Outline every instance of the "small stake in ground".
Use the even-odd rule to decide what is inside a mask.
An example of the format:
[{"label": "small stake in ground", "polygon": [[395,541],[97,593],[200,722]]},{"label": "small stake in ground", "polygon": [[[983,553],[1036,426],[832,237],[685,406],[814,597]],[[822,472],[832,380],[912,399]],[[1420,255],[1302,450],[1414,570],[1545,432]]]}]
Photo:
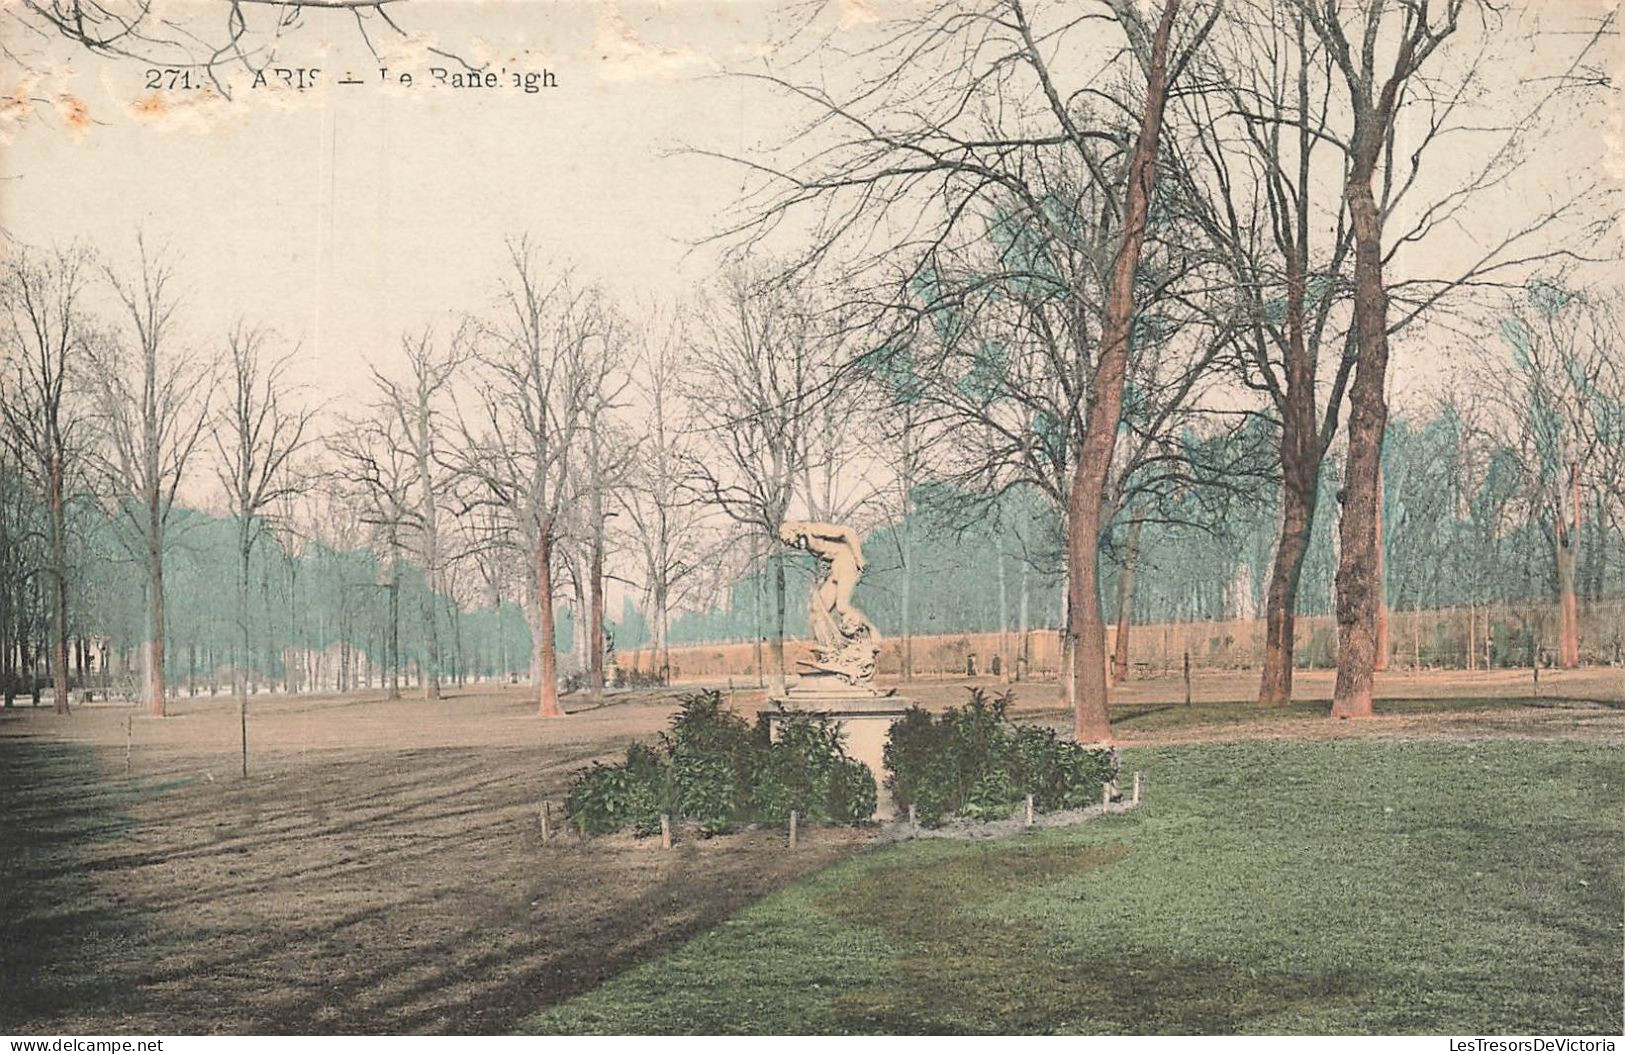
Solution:
[{"label": "small stake in ground", "polygon": [[797,847],[798,839],[798,812],[795,810],[791,810],[789,816],[789,848],[793,849]]},{"label": "small stake in ground", "polygon": [[1184,652],[1183,661],[1183,673],[1185,696],[1185,706],[1190,706],[1192,702],[1191,673],[1190,655],[1188,650]]},{"label": "small stake in ground", "polygon": [[1027,794],[1025,801],[1025,826],[1030,829],[1034,824],[1034,798],[1032,794]]},{"label": "small stake in ground", "polygon": [[669,850],[672,846],[670,818],[668,814],[661,814],[660,818],[661,826],[661,845],[663,849]]},{"label": "small stake in ground", "polygon": [[128,779],[132,774],[133,725],[133,715],[126,714],[126,742],[125,774]]},{"label": "small stake in ground", "polygon": [[545,844],[551,837],[551,809],[550,802],[544,802],[541,816],[542,840]]},{"label": "small stake in ground", "polygon": [[912,832],[917,833],[918,829],[916,810],[916,805],[912,802],[908,807],[908,821]]},{"label": "small stake in ground", "polygon": [[1102,808],[1110,806],[1112,798],[1112,788],[1109,782],[1102,785]]},{"label": "small stake in ground", "polygon": [[1133,790],[1132,795],[1132,804],[1137,805],[1141,802],[1143,781],[1143,772],[1137,769],[1134,774]]}]

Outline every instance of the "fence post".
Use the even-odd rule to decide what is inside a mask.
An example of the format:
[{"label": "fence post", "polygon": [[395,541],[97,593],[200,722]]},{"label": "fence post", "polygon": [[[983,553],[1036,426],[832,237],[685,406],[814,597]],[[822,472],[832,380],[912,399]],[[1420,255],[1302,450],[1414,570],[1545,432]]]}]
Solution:
[{"label": "fence post", "polygon": [[1185,705],[1189,707],[1192,703],[1191,671],[1190,654],[1187,648],[1183,655],[1183,674],[1185,697]]},{"label": "fence post", "polygon": [[798,842],[798,814],[797,810],[791,810],[789,816],[789,849],[796,849]]},{"label": "fence post", "polygon": [[661,814],[660,818],[661,826],[661,847],[668,850],[672,847],[672,843],[670,819],[669,814]]},{"label": "fence post", "polygon": [[1132,804],[1136,806],[1141,803],[1143,782],[1143,772],[1137,769],[1134,774],[1133,790],[1132,795]]},{"label": "fence post", "polygon": [[1029,793],[1025,799],[1025,826],[1030,829],[1034,824],[1034,796]]},{"label": "fence post", "polygon": [[550,802],[544,802],[541,816],[542,840],[545,843],[550,840],[551,834],[551,811]]},{"label": "fence post", "polygon": [[908,807],[908,820],[912,833],[917,833],[918,829],[916,807],[915,803],[911,803]]},{"label": "fence post", "polygon": [[128,779],[132,774],[133,727],[133,715],[126,714],[126,740],[125,774]]}]

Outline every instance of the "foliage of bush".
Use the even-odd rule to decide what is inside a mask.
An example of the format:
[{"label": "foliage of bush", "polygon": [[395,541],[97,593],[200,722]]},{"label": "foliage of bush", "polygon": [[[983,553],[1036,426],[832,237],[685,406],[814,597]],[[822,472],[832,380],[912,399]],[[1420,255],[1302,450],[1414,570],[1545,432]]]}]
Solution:
[{"label": "foliage of bush", "polygon": [[913,805],[920,822],[934,826],[950,815],[982,820],[1007,818],[1031,793],[1038,812],[1080,807],[1101,801],[1101,786],[1117,778],[1116,759],[1112,751],[1083,747],[1044,727],[1015,725],[1005,716],[1014,692],[991,698],[980,688],[971,688],[970,704],[934,716],[915,706],[893,725],[885,749],[889,789],[901,810]]},{"label": "foliage of bush", "polygon": [[755,811],[759,819],[773,823],[787,822],[790,810],[812,821],[847,823],[871,817],[878,801],[875,778],[864,764],[846,756],[837,724],[826,716],[786,710],[778,723],[778,739],[759,755],[755,779]]},{"label": "foliage of bush", "polygon": [[617,665],[613,667],[610,686],[617,689],[663,687],[666,683],[665,677],[659,670],[642,671]]},{"label": "foliage of bush", "polygon": [[565,800],[569,820],[589,834],[629,829],[642,835],[659,831],[659,815],[698,824],[703,833],[714,834],[750,822],[785,823],[792,809],[807,821],[854,823],[872,816],[877,802],[875,779],[866,766],[846,756],[836,723],[820,715],[786,711],[778,721],[779,739],[770,743],[766,727],[756,728],[724,706],[719,692],[707,691],[685,698],[669,732],[662,735],[660,747],[631,746],[624,762],[616,765],[595,764],[577,776]]},{"label": "foliage of bush", "polygon": [[626,760],[618,765],[595,764],[576,778],[566,798],[566,811],[572,822],[588,833],[605,833],[626,828],[645,834],[659,829],[659,818],[670,796],[668,774],[662,759],[646,746],[634,745],[628,748]]}]

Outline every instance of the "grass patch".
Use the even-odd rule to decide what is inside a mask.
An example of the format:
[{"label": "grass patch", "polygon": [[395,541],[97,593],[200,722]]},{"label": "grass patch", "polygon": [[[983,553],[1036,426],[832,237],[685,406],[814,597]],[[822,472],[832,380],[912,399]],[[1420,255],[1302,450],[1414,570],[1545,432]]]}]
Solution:
[{"label": "grass patch", "polygon": [[[1285,707],[1262,707],[1253,702],[1200,702],[1190,706],[1179,703],[1128,703],[1112,707],[1113,727],[1139,734],[1202,727],[1229,726],[1276,722],[1283,720],[1324,720],[1330,715],[1331,702],[1321,700],[1299,700]],[[1451,697],[1446,698],[1390,699],[1378,700],[1374,707],[1377,716],[1390,716],[1455,712],[1475,712],[1509,710],[1554,704],[1552,699],[1541,702],[1517,698]],[[1070,710],[1055,709],[1055,716],[1070,718]]]},{"label": "grass patch", "polygon": [[914,842],[866,853],[785,889],[689,944],[525,1023],[531,1032],[700,1033],[986,1032],[1611,1034],[1620,1031],[1625,789],[1618,748],[1603,743],[1499,741],[1355,741],[1206,744],[1124,750],[1124,766],[1148,772],[1148,802],[1137,811],[998,843]]}]

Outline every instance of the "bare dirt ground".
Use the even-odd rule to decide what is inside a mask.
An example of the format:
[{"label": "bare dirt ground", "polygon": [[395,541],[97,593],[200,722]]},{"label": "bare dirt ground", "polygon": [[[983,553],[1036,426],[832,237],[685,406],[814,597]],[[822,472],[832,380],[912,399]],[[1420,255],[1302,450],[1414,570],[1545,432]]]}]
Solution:
[{"label": "bare dirt ground", "polygon": [[[39,1033],[493,1033],[589,987],[695,932],[715,926],[748,902],[862,847],[866,831],[814,829],[791,854],[780,831],[755,831],[706,841],[685,835],[669,853],[654,840],[557,838],[544,846],[537,813],[550,800],[557,818],[570,774],[666,727],[674,693],[628,693],[555,722],[536,719],[528,689],[481,687],[430,704],[419,699],[255,697],[250,703],[250,780],[240,779],[237,710],[228,699],[177,701],[163,720],[115,703],[83,707],[67,717],[25,707],[0,714],[0,1032]],[[1387,675],[1375,720],[1337,723],[1324,717],[1331,678],[1311,673],[1298,681],[1302,705],[1262,714],[1249,703],[1253,674],[1203,675],[1187,708],[1181,680],[1128,681],[1114,695],[1114,720],[1122,743],[1340,736],[1598,738],[1625,744],[1625,671],[1605,669],[1543,676],[1538,700],[1527,673]],[[1014,716],[1065,725],[1053,682],[1016,685]],[[935,709],[968,699],[963,681],[909,684],[900,693]],[[747,714],[759,708],[761,692],[739,691],[733,704]]]},{"label": "bare dirt ground", "polygon": [[[423,701],[253,699],[250,780],[239,779],[237,714],[229,701],[180,701],[165,720],[132,715],[130,707],[86,707],[65,718],[26,709],[0,714],[0,843],[0,1033],[490,1033],[507,1031],[521,1016],[580,992],[696,930],[713,926],[752,900],[856,849],[867,836],[852,829],[810,830],[792,855],[779,832],[763,831],[707,841],[683,836],[669,853],[656,840],[541,838],[539,808],[550,799],[557,817],[570,773],[666,725],[672,697],[646,698],[547,723],[530,716],[529,696],[516,690]],[[128,716],[133,779],[123,778]]]}]

